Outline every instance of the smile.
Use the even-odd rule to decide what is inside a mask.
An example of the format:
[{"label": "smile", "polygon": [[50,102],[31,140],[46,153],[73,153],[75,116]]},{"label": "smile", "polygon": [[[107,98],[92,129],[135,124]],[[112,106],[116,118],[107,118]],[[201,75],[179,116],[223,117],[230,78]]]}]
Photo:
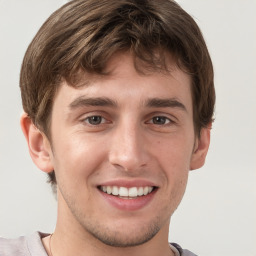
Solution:
[{"label": "smile", "polygon": [[145,196],[151,193],[154,189],[154,187],[153,186],[137,187],[133,187],[127,188],[127,187],[109,186],[99,186],[99,189],[105,193],[125,199],[133,199],[137,197]]}]

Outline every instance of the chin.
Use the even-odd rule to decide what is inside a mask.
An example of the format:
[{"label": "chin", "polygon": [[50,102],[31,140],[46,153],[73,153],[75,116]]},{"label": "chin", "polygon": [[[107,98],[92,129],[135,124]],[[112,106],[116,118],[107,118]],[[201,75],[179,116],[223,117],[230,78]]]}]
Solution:
[{"label": "chin", "polygon": [[130,224],[129,228],[127,226],[107,225],[92,225],[90,222],[90,225],[83,225],[87,233],[88,233],[102,243],[109,246],[116,247],[132,247],[144,244],[153,238],[160,230],[160,225],[159,221],[154,221],[149,224],[135,225],[132,229]]},{"label": "chin", "polygon": [[130,234],[132,233],[127,234],[124,232],[102,232],[98,233],[94,232],[92,235],[98,240],[104,244],[109,246],[116,247],[121,247],[123,248],[128,247],[132,247],[141,245],[147,242],[153,238],[159,231],[159,228],[155,227],[151,227],[147,232],[144,231],[136,234],[136,233]]}]

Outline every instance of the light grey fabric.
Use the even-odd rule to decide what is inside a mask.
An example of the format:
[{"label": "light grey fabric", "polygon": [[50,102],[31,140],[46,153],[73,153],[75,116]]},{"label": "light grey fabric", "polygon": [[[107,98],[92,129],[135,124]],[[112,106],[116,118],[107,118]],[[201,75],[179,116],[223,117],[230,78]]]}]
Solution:
[{"label": "light grey fabric", "polygon": [[181,256],[197,256],[197,255],[188,250],[184,249],[183,250]]},{"label": "light grey fabric", "polygon": [[188,250],[184,249],[183,248],[181,256],[197,256],[197,255]]},{"label": "light grey fabric", "polygon": [[170,243],[170,246],[175,255],[176,256],[197,256],[197,255],[189,251],[190,250],[182,249],[178,244],[174,243]]},{"label": "light grey fabric", "polygon": [[[16,239],[8,239],[0,238],[0,256],[48,256],[46,252],[42,243],[42,238],[48,235],[48,234],[41,233],[39,232],[35,232],[35,233],[29,236],[23,236]],[[177,256],[197,256],[191,252],[187,250],[183,250],[179,245],[172,243],[170,246]]]},{"label": "light grey fabric", "polygon": [[31,235],[27,236],[23,236],[16,239],[8,239],[0,238],[0,256],[48,256],[46,252],[42,243],[42,238],[48,235],[49,234],[45,234],[38,232],[36,232]]}]

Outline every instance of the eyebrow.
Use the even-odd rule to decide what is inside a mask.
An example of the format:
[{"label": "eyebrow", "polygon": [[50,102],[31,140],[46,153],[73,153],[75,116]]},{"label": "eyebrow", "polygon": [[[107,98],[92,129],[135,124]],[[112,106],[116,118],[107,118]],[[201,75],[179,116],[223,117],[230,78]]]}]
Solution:
[{"label": "eyebrow", "polygon": [[[70,109],[75,109],[80,107],[89,106],[99,106],[116,107],[118,106],[117,102],[109,98],[103,97],[98,97],[88,98],[85,96],[80,96],[70,103],[69,106]],[[184,104],[183,104],[175,98],[168,98],[164,99],[160,98],[151,98],[146,101],[145,106],[148,107],[153,108],[151,107],[158,108],[178,108],[182,110],[187,111],[187,110]]]},{"label": "eyebrow", "polygon": [[146,107],[164,108],[177,108],[183,110],[187,112],[185,105],[175,98],[168,98],[164,99],[160,98],[154,98],[147,100],[145,106],[146,104]]},{"label": "eyebrow", "polygon": [[75,109],[80,107],[89,106],[104,106],[113,107],[117,107],[117,103],[114,101],[108,98],[102,97],[88,98],[84,96],[82,96],[77,98],[69,104],[69,108],[71,109]]}]

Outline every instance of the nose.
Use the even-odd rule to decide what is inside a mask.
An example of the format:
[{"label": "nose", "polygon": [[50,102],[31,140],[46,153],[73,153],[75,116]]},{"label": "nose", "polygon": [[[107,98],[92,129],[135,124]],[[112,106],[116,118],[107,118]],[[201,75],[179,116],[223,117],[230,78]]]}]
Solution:
[{"label": "nose", "polygon": [[139,125],[133,124],[129,124],[125,123],[127,124],[122,124],[114,130],[111,141],[111,144],[109,152],[109,160],[111,164],[125,171],[137,171],[144,167],[148,165],[148,162],[150,158],[147,149],[148,144],[145,137],[143,133],[143,129]]}]

